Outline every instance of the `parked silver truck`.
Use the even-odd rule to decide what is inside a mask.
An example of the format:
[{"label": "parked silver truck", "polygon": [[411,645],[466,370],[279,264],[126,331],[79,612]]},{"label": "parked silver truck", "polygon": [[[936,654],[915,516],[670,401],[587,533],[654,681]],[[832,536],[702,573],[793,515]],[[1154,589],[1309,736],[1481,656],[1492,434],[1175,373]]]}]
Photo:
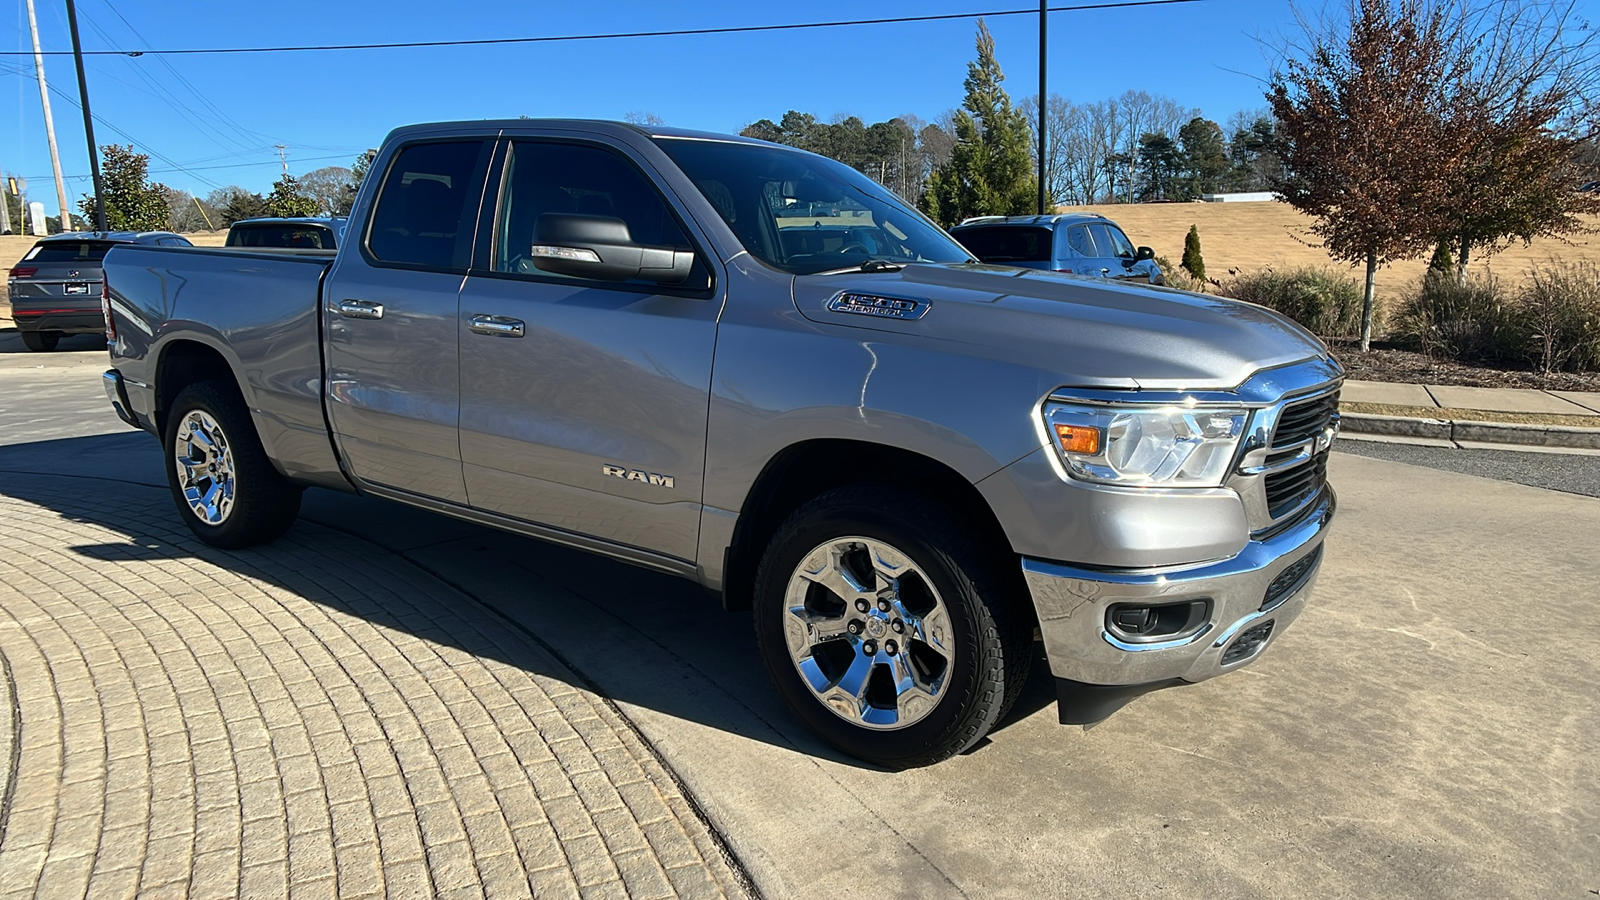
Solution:
[{"label": "parked silver truck", "polygon": [[753,614],[758,647],[777,689],[798,718],[842,752],[894,767],[930,764],[973,746],[1007,712],[1028,676],[1036,636],[1043,639],[1063,723],[1091,724],[1152,689],[1207,679],[1250,664],[1299,615],[1315,580],[1335,501],[1325,475],[1343,373],[1316,338],[1273,312],[1227,299],[979,263],[938,227],[859,172],[813,154],[737,137],[587,121],[519,120],[409,126],[393,132],[380,150],[334,258],[233,250],[118,246],[106,257],[107,393],[121,418],[160,437],[176,508],[201,541],[224,548],[270,541],[292,526],[306,485],[365,493],[598,553],[696,581]]}]

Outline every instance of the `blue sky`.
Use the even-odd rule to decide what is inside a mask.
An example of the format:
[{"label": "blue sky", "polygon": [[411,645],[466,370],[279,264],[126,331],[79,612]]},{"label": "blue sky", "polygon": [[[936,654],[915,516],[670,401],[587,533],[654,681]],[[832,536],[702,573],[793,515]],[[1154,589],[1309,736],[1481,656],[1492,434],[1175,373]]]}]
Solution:
[{"label": "blue sky", "polygon": [[[630,112],[652,112],[676,126],[731,132],[761,117],[776,119],[791,107],[828,118],[845,113],[873,122],[910,112],[929,120],[960,103],[966,64],[973,56],[974,20],[764,33],[480,47],[155,57],[90,57],[88,75],[99,143],[129,143],[152,155],[152,179],[202,195],[218,185],[238,184],[264,193],[281,170],[274,144],[284,143],[292,173],[349,162],[395,126],[419,121],[527,116],[621,117]],[[1024,8],[1018,0],[929,0],[916,4],[864,0],[846,5],[696,0],[671,4],[616,0],[517,4],[464,0],[447,3],[366,0],[256,4],[154,0],[77,0],[85,50],[436,40],[724,26]],[[1293,25],[1285,0],[1203,0],[1192,4],[1150,8],[1053,13],[1050,26],[1051,91],[1083,102],[1134,90],[1167,95],[1221,122],[1236,110],[1260,108],[1269,55],[1256,38],[1280,34]],[[55,215],[54,191],[31,55],[0,57],[0,167],[29,178],[29,194]],[[1032,95],[1037,85],[1037,16],[989,19],[1012,96]],[[88,190],[88,166],[80,112],[72,102],[52,91],[52,107],[71,199]],[[36,0],[43,49],[70,50],[63,0]],[[0,50],[30,50],[24,0],[0,14]],[[70,57],[46,57],[49,84],[77,99]]]}]

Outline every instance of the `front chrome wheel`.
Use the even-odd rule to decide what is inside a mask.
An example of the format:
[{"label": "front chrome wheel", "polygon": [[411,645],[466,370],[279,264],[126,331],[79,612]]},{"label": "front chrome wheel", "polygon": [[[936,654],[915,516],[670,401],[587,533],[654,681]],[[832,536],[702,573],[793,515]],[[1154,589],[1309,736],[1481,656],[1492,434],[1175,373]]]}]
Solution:
[{"label": "front chrome wheel", "polygon": [[837,716],[855,725],[878,730],[904,729],[924,719],[943,698],[956,657],[956,647],[948,609],[930,579],[905,553],[882,541],[864,537],[842,537],[819,544],[804,556],[787,583],[783,620],[784,635],[791,661],[814,697]]},{"label": "front chrome wheel", "polygon": [[174,464],[180,490],[192,513],[204,523],[215,526],[224,524],[235,506],[236,482],[234,457],[226,435],[216,420],[204,410],[192,409],[180,420],[173,445]]}]

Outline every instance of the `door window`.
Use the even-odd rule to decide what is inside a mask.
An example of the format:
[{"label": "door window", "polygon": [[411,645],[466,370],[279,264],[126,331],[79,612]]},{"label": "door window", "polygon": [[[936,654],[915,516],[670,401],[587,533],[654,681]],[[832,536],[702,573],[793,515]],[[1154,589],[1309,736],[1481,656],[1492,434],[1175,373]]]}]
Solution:
[{"label": "door window", "polygon": [[1095,224],[1090,227],[1103,256],[1112,256],[1124,259],[1132,259],[1135,255],[1135,249],[1118,227],[1108,224]]},{"label": "door window", "polygon": [[[632,243],[648,246],[693,249],[688,237],[657,189],[636,167],[619,154],[591,145],[517,140],[513,145],[503,186],[496,227],[496,244],[491,266],[495,272],[561,280],[577,278],[538,269],[529,251],[538,241],[535,234],[540,216],[551,214],[572,214],[620,219],[627,227]],[[701,265],[696,265],[696,272],[684,286],[705,281]]]},{"label": "door window", "polygon": [[1096,257],[1100,255],[1097,251],[1093,240],[1086,226],[1072,226],[1067,232],[1068,247],[1075,256],[1090,258]]},{"label": "door window", "polygon": [[477,208],[474,176],[485,142],[475,141],[417,143],[402,149],[390,166],[377,201],[368,238],[368,249],[379,261],[432,268],[465,268],[470,254],[472,234]]}]

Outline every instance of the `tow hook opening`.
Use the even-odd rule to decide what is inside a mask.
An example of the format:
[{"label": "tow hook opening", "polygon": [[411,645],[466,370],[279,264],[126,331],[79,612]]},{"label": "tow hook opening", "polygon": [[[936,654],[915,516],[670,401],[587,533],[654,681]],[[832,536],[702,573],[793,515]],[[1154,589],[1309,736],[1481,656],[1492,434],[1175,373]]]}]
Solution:
[{"label": "tow hook opening", "polygon": [[1173,603],[1153,604],[1118,603],[1110,606],[1106,614],[1106,629],[1114,637],[1127,643],[1150,643],[1182,639],[1199,633],[1209,621],[1211,612],[1211,599],[1204,598]]}]

